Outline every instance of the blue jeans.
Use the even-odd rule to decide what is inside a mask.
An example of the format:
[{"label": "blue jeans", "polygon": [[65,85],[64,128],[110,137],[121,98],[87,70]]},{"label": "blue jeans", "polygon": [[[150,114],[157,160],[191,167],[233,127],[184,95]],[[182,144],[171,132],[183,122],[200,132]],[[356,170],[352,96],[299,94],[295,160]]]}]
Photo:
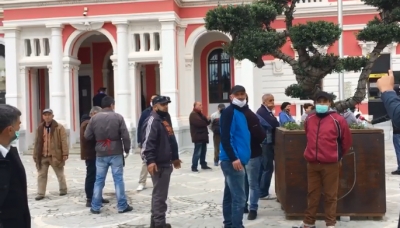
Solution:
[{"label": "blue jeans", "polygon": [[258,203],[260,196],[260,190],[259,181],[260,171],[262,163],[262,156],[258,156],[260,157],[251,158],[249,162],[246,166],[246,174],[248,182],[248,186],[245,186],[249,189],[246,191],[247,197],[249,200],[249,210],[257,211],[258,209]]},{"label": "blue jeans", "polygon": [[271,144],[262,145],[262,147],[263,154],[262,155],[263,159],[262,163],[262,167],[260,170],[260,198],[265,197],[269,195],[269,190],[273,173],[274,171],[274,146]]},{"label": "blue jeans", "polygon": [[400,170],[400,134],[393,134],[393,143],[394,147],[397,160],[397,166],[398,164],[397,170]]},{"label": "blue jeans", "polygon": [[225,227],[234,228],[243,228],[243,221],[244,206],[246,202],[245,187],[245,171],[236,171],[233,167],[232,162],[228,161],[221,161],[220,166],[225,178],[225,184],[222,209],[223,209],[224,222]]},{"label": "blue jeans", "polygon": [[207,166],[207,162],[205,161],[206,157],[207,147],[207,143],[195,143],[194,146],[195,144],[194,152],[192,158],[192,169],[197,169],[199,161],[200,159],[200,163],[201,167],[205,167]]},{"label": "blue jeans", "polygon": [[92,210],[96,211],[100,211],[102,204],[102,192],[105,185],[105,181],[109,167],[111,166],[117,200],[117,208],[119,212],[125,210],[128,206],[125,194],[125,189],[123,177],[123,168],[124,160],[123,155],[114,155],[116,156],[96,157],[96,178],[91,206]]}]

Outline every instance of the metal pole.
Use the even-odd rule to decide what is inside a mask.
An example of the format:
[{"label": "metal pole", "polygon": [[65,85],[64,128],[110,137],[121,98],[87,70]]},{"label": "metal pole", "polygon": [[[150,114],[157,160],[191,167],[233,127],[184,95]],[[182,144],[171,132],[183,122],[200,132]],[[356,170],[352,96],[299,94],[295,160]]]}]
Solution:
[{"label": "metal pole", "polygon": [[[338,20],[339,28],[343,31],[343,0],[338,0],[337,3],[338,16]],[[340,73],[339,74],[338,86],[339,88],[339,99],[342,100],[345,98],[344,95],[344,73],[342,72]],[[344,32],[342,32],[338,42],[338,53],[340,58],[343,58],[343,33]]]}]

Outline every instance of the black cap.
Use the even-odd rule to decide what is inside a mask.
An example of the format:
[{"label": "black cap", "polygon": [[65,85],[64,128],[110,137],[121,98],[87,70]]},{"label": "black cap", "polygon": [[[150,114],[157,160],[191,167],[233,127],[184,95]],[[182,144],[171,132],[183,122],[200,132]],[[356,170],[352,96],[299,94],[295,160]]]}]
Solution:
[{"label": "black cap", "polygon": [[235,86],[231,88],[230,94],[233,94],[239,92],[246,92],[245,88],[243,86],[239,85],[235,85]]},{"label": "black cap", "polygon": [[48,109],[44,109],[42,113],[43,114],[48,113],[53,114],[53,113],[52,109],[46,108]]},{"label": "black cap", "polygon": [[332,100],[332,95],[324,91],[321,91],[317,93],[315,101],[316,100],[317,100],[321,98],[324,98],[328,100],[328,101],[332,101],[333,99]]},{"label": "black cap", "polygon": [[153,98],[152,103],[154,105],[158,103],[163,104],[167,103],[171,103],[171,101],[169,97],[167,96],[155,96],[157,97]]}]

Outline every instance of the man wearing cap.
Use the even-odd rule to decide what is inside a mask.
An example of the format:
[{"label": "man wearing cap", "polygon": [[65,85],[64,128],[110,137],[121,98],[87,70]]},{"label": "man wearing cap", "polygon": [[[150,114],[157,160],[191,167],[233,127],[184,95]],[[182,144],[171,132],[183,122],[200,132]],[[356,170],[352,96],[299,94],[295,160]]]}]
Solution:
[{"label": "man wearing cap", "polygon": [[217,166],[218,166],[219,161],[220,145],[220,124],[219,122],[222,111],[225,109],[225,105],[223,104],[219,104],[218,106],[218,110],[211,115],[210,122],[211,120],[210,128],[213,132],[214,153],[214,165]]},{"label": "man wearing cap", "polygon": [[306,118],[304,126],[307,139],[307,145],[304,154],[307,163],[308,197],[307,195],[308,206],[305,212],[305,217],[301,225],[296,227],[305,228],[315,228],[316,213],[320,203],[321,191],[324,196],[324,203],[325,221],[327,228],[334,228],[336,223],[336,217],[337,197],[339,182],[339,176],[341,165],[341,160],[350,149],[352,142],[352,136],[348,125],[345,119],[339,114],[330,108],[333,101],[332,96],[328,93],[322,91],[317,94],[315,101],[315,113],[312,113]]},{"label": "man wearing cap", "polygon": [[168,104],[171,102],[169,97],[161,96],[157,96],[152,100],[153,110],[143,126],[143,136],[141,154],[143,159],[146,163],[150,174],[152,178],[153,185],[151,211],[151,228],[171,228],[170,224],[166,223],[167,200],[171,174],[173,169],[172,165],[178,170],[181,166],[181,161],[179,160],[178,147],[174,132],[171,125],[167,119],[168,109]]},{"label": "man wearing cap", "polygon": [[244,206],[246,202],[245,185],[245,172],[244,167],[249,162],[251,153],[250,148],[250,133],[244,111],[246,108],[246,92],[244,86],[236,85],[231,90],[231,96],[230,94],[231,103],[221,114],[220,120],[221,130],[221,137],[220,166],[225,178],[225,184],[222,209],[223,209],[224,225],[225,227],[234,228],[243,228],[243,221]]},{"label": "man wearing cap", "polygon": [[103,87],[98,90],[98,94],[96,94],[93,98],[93,106],[96,106],[101,107],[101,102],[104,97],[107,96],[106,93],[106,88]]},{"label": "man wearing cap", "polygon": [[123,116],[114,112],[115,105],[115,101],[111,96],[107,96],[102,99],[102,106],[103,110],[92,117],[85,131],[84,136],[86,140],[96,140],[96,144],[95,148],[96,152],[96,180],[95,182],[90,212],[94,214],[99,214],[102,206],[102,194],[108,170],[111,167],[114,182],[117,201],[117,207],[118,213],[124,213],[134,210],[127,202],[125,191],[125,186],[123,177],[124,161],[124,154],[127,157],[131,148],[131,142],[128,130]]},{"label": "man wearing cap", "polygon": [[[148,118],[153,110],[153,106],[152,102],[150,102],[150,106],[143,111],[141,115],[138,123],[137,132],[137,139],[138,147],[141,148],[142,146],[142,142],[143,138],[142,133],[142,129],[145,124],[145,122]],[[139,178],[139,185],[136,190],[141,191],[145,189],[146,187],[146,182],[148,174],[147,168],[147,164],[143,161],[142,166],[142,167]],[[171,121],[169,113],[166,113],[166,118],[169,122],[171,125]],[[159,95],[154,95],[151,97],[151,101],[156,97]]]},{"label": "man wearing cap", "polygon": [[39,126],[36,133],[33,156],[38,172],[38,191],[35,200],[40,200],[44,199],[46,191],[48,172],[49,166],[51,166],[57,177],[59,184],[60,197],[67,194],[67,187],[64,172],[65,161],[68,159],[69,151],[66,132],[62,124],[58,124],[54,119],[53,111],[50,109],[45,109],[42,113],[43,122]]}]

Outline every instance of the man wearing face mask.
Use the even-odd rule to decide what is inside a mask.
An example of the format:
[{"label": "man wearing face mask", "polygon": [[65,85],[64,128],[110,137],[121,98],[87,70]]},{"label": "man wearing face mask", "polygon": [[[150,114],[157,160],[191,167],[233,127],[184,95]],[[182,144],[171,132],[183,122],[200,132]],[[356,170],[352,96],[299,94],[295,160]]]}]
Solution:
[{"label": "man wearing face mask", "polygon": [[36,200],[42,200],[45,196],[48,177],[48,168],[51,166],[55,173],[59,182],[59,186],[60,196],[63,196],[67,194],[67,186],[64,173],[64,167],[69,155],[69,149],[67,141],[67,137],[65,129],[63,125],[54,120],[53,110],[49,109],[45,109],[42,113],[43,122],[39,126],[37,130],[36,135],[33,156],[37,168],[38,174],[37,183],[38,181],[38,190]]},{"label": "man wearing face mask", "polygon": [[17,148],[11,146],[11,143],[18,138],[21,121],[20,120],[21,112],[16,108],[10,105],[0,104],[0,186],[2,186],[0,189],[0,228],[31,228],[31,218],[28,204],[27,189],[27,182],[26,173],[22,162],[21,161]]},{"label": "man wearing face mask", "polygon": [[219,104],[218,106],[218,110],[211,115],[210,120],[211,121],[210,128],[213,132],[213,136],[214,152],[214,165],[217,166],[219,165],[219,161],[220,145],[220,125],[219,120],[222,112],[225,108],[225,105],[223,104]]},{"label": "man wearing face mask", "polygon": [[[156,97],[159,95],[153,95],[151,98],[150,102],[150,106],[143,111],[141,115],[138,123],[137,132],[137,143],[139,148],[143,147],[142,146],[142,140],[143,138],[141,129],[142,129],[145,123],[145,121],[150,115],[153,110],[153,106],[151,101]],[[148,176],[147,166],[145,162],[143,160],[142,165],[142,167],[139,178],[139,185],[136,190],[141,191],[145,189],[146,188],[147,174]],[[166,117],[170,121],[170,117],[168,113]]]},{"label": "man wearing face mask", "polygon": [[274,153],[275,131],[278,126],[279,128],[279,123],[275,115],[274,109],[275,107],[274,100],[274,96],[271,94],[266,94],[262,96],[262,102],[261,107],[257,110],[257,114],[261,120],[261,124],[267,132],[267,140],[262,143],[263,159],[262,164],[262,168],[260,174],[260,200],[273,200],[277,198],[268,192],[269,190],[274,169]]},{"label": "man wearing face mask", "polygon": [[317,94],[316,99],[315,113],[311,113],[307,118],[304,125],[307,139],[307,145],[304,154],[307,163],[308,197],[307,195],[308,206],[305,212],[305,217],[301,225],[296,227],[305,228],[315,228],[316,213],[320,203],[321,191],[323,192],[324,198],[325,221],[327,228],[334,228],[336,223],[336,217],[337,197],[339,182],[339,176],[341,165],[341,161],[343,157],[350,149],[352,142],[352,136],[348,125],[345,119],[335,111],[330,108],[332,104],[332,98],[330,94],[322,91]]},{"label": "man wearing face mask", "polygon": [[246,92],[244,86],[236,85],[231,90],[231,96],[230,94],[231,103],[221,114],[220,121],[221,129],[220,166],[225,178],[225,184],[222,210],[223,208],[224,227],[228,228],[243,228],[243,221],[244,206],[246,202],[245,185],[245,172],[244,167],[249,162],[251,153],[250,148],[250,133],[244,112],[246,108]]},{"label": "man wearing face mask", "polygon": [[173,170],[172,165],[178,170],[181,166],[181,160],[179,159],[178,146],[174,132],[171,124],[167,118],[168,114],[168,104],[171,102],[169,97],[163,96],[157,96],[152,100],[153,106],[153,110],[143,126],[143,136],[141,154],[144,162],[146,162],[148,170],[152,178],[153,186],[151,205],[151,228],[171,228],[170,224],[166,223],[167,200],[171,174]]}]

